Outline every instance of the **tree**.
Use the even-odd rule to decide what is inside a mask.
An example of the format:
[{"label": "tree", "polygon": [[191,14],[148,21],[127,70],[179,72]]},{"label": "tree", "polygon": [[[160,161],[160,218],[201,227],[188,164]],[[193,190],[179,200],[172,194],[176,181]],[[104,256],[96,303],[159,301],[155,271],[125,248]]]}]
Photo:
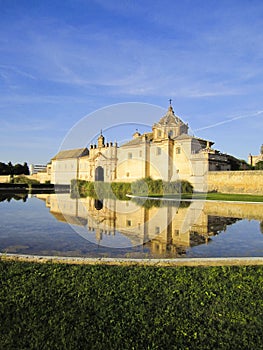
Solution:
[{"label": "tree", "polygon": [[22,165],[18,163],[14,165],[13,165],[11,161],[7,164],[0,162],[0,175],[11,175],[12,178],[14,174],[15,175],[28,175],[30,174],[28,166],[26,162]]},{"label": "tree", "polygon": [[11,161],[7,164],[8,168],[8,173],[9,171],[8,175],[11,175],[11,183],[13,183],[14,173],[14,167],[11,162]]},{"label": "tree", "polygon": [[23,174],[26,175],[30,175],[30,173],[28,165],[25,161],[24,163],[23,168]]},{"label": "tree", "polygon": [[23,168],[21,164],[15,164],[13,168],[13,174],[16,175],[21,175],[23,172]]},{"label": "tree", "polygon": [[263,161],[258,161],[260,162],[257,162],[255,166],[255,170],[263,170]]},{"label": "tree", "polygon": [[240,170],[240,160],[234,157],[229,155],[228,160],[230,164],[231,170]]},{"label": "tree", "polygon": [[240,170],[252,170],[252,166],[245,161],[246,160],[240,159],[239,171]]},{"label": "tree", "polygon": [[0,175],[9,175],[9,168],[7,164],[0,162]]}]

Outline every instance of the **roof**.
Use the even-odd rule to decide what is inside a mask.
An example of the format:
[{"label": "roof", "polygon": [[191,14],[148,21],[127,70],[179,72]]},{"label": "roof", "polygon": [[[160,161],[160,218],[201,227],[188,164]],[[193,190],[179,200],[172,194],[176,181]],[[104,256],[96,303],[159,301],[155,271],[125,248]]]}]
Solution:
[{"label": "roof", "polygon": [[174,113],[172,106],[169,106],[167,113],[158,121],[160,122],[155,123],[154,126],[165,126],[169,125],[172,126],[184,124],[182,120],[177,116]]},{"label": "roof", "polygon": [[53,160],[75,158],[80,158],[80,157],[88,155],[88,153],[89,153],[87,148],[81,148],[79,149],[65,150],[61,151],[51,159]]},{"label": "roof", "polygon": [[121,147],[132,146],[140,145],[142,142],[142,137],[140,137],[142,136],[138,137],[129,141],[128,142],[123,144],[122,146],[121,144]]},{"label": "roof", "polygon": [[193,136],[192,136],[188,134],[182,134],[178,136],[174,139],[175,141],[180,140],[192,139],[195,140],[202,142],[209,142],[211,147],[214,143],[213,141],[208,140]]},{"label": "roof", "polygon": [[144,133],[144,134],[137,137],[131,140],[126,143],[120,146],[123,147],[136,146],[142,144],[140,143],[144,142],[143,138],[146,137],[147,140],[151,140],[153,136],[153,133],[151,132],[147,133]]},{"label": "roof", "polygon": [[180,135],[176,137],[175,136],[175,140],[179,140],[190,139],[195,139],[193,138],[197,139],[196,138],[188,134],[182,134]]}]

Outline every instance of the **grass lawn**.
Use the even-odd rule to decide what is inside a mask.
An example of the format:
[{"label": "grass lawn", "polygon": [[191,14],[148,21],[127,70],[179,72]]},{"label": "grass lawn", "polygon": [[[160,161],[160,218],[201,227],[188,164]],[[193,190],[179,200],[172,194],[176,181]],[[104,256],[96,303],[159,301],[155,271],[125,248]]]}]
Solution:
[{"label": "grass lawn", "polygon": [[150,267],[91,265],[43,264],[0,260],[1,281],[0,296],[0,349],[154,349],[263,349],[262,337],[263,325],[263,266],[217,267]]},{"label": "grass lawn", "polygon": [[[214,193],[207,193],[207,196],[206,194],[205,199],[209,200],[213,200],[232,201],[259,202],[263,202],[263,196],[259,195],[239,194],[234,194]],[[197,194],[192,197],[194,198],[202,198],[202,194]]]},{"label": "grass lawn", "polygon": [[231,194],[219,193],[215,192],[217,193],[201,193],[187,194],[183,194],[183,193],[176,196],[172,195],[167,195],[163,196],[159,194],[151,195],[149,195],[149,199],[151,197],[169,198],[190,199],[211,200],[230,201],[234,201],[255,202],[263,202],[263,195],[238,194]]}]

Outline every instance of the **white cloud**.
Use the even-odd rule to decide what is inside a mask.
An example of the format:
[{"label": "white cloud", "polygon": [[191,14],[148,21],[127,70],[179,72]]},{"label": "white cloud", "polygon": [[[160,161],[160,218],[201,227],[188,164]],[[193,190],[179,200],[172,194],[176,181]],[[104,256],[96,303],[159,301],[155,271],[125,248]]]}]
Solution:
[{"label": "white cloud", "polygon": [[[195,33],[184,42],[176,34],[179,28],[175,23],[165,20],[164,13],[160,13],[160,20],[165,29],[169,28],[172,40],[162,34],[161,40],[157,42],[154,37],[145,39],[138,36],[136,29],[133,37],[127,38],[126,34],[111,28],[97,28],[93,31],[94,25],[67,25],[55,27],[56,23],[52,20],[42,19],[45,26],[41,30],[41,18],[38,24],[39,30],[27,36],[27,54],[28,61],[23,62],[23,69],[18,65],[9,67],[13,73],[31,79],[38,79],[40,86],[43,82],[50,83],[66,84],[70,88],[76,88],[83,87],[87,92],[88,88],[104,88],[103,93],[109,95],[154,95],[165,96],[173,94],[184,97],[197,98],[245,94],[250,87],[244,83],[244,79],[252,79],[262,72],[261,65],[254,61],[249,62],[241,57],[254,41],[254,52],[258,51],[258,58],[263,47],[260,33],[255,35],[255,28],[250,29],[249,36],[246,32],[248,26],[239,33],[234,27],[220,28],[220,32],[213,29],[209,34],[205,29]],[[118,5],[116,1],[107,5],[100,4],[113,12]],[[133,10],[138,16],[142,16],[144,11],[138,4]],[[9,86],[19,86],[19,79],[14,77]],[[128,11],[129,4],[124,3],[119,11]],[[244,48],[239,50],[240,41],[244,35]],[[238,45],[232,40],[238,37]],[[189,31],[185,28],[180,28],[181,31]],[[7,71],[8,66],[2,65]],[[147,17],[148,24],[151,19]]]},{"label": "white cloud", "polygon": [[5,73],[1,73],[3,74],[7,77],[9,72],[14,73],[22,76],[27,78],[35,80],[36,78],[36,77],[29,73],[20,69],[16,66],[13,66],[0,64],[0,70]]},{"label": "white cloud", "polygon": [[249,113],[244,115],[240,115],[232,117],[229,119],[225,119],[219,122],[214,123],[210,125],[195,129],[194,132],[203,130],[212,128],[236,121],[241,119],[258,117],[261,116],[262,118],[263,110],[259,110],[259,111]]}]

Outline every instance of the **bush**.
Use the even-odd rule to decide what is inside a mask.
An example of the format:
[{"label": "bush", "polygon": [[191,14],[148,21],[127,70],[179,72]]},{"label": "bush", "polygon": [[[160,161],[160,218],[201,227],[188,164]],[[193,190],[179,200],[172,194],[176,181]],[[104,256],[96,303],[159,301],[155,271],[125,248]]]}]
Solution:
[{"label": "bush", "polygon": [[131,184],[122,182],[118,183],[110,183],[98,181],[97,182],[93,182],[81,180],[71,180],[71,198],[84,197],[88,196],[97,199],[111,198],[124,199],[128,200],[128,197],[126,197],[126,194],[131,193]]},{"label": "bush", "polygon": [[119,199],[123,199],[127,200],[129,198],[125,195],[131,193],[131,183],[122,183],[124,182],[117,183],[113,183],[115,182],[111,183],[111,187],[112,191],[118,200]]},{"label": "bush", "polygon": [[182,180],[181,183],[181,193],[188,193],[192,194],[193,192],[193,185],[187,181],[186,180]]},{"label": "bush", "polygon": [[192,194],[193,192],[193,187],[188,181],[184,180],[179,180],[171,182],[166,182],[159,179],[158,180],[154,180],[150,177],[146,177],[148,178],[138,180],[133,183],[132,184],[132,193],[135,195],[140,195],[144,196],[151,195],[178,194],[183,193]]},{"label": "bush", "polygon": [[178,194],[182,193],[193,194],[193,186],[189,182],[184,180],[180,180],[172,182],[165,182],[159,179],[154,181],[151,177],[146,177],[148,178],[138,180],[132,183],[116,182],[108,183],[99,181],[93,182],[81,180],[72,180],[71,185],[71,194],[72,198],[83,197],[89,196],[93,198],[99,199],[108,198],[116,198],[122,200],[128,200],[127,194],[139,195],[144,196],[153,195]]},{"label": "bush", "polygon": [[255,166],[255,170],[263,170],[263,161],[258,161],[260,162],[257,162]]},{"label": "bush", "polygon": [[16,176],[18,177],[14,177],[12,182],[16,184],[39,184],[40,182],[34,179],[27,178],[26,176]]}]

